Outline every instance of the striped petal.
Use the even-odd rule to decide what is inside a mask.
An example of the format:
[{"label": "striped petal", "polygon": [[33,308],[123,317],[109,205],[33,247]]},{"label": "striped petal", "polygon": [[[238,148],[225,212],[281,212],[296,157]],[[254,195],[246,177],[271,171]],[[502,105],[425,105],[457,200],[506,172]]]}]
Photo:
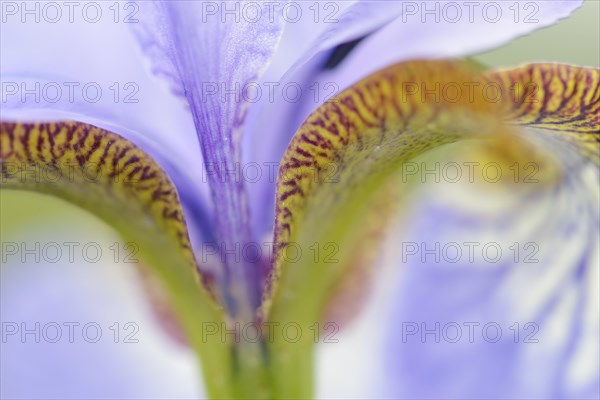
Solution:
[{"label": "striped petal", "polygon": [[[398,62],[417,58],[464,57],[500,46],[520,36],[551,25],[567,17],[583,3],[579,0],[532,2],[525,0],[510,2],[483,1],[474,3],[445,0],[433,2],[407,1],[369,1],[355,2],[343,8],[348,2],[326,2],[329,8],[320,10],[330,12],[337,22],[328,24],[326,29],[315,28],[313,32],[300,36],[302,40],[314,40],[309,43],[297,43],[292,40],[286,42],[287,28],[282,41],[282,49],[289,43],[301,53],[292,69],[287,72],[281,82],[278,75],[271,79],[280,83],[279,87],[300,86],[303,95],[290,101],[281,100],[264,104],[259,117],[249,131],[250,135],[260,136],[251,152],[251,160],[261,164],[279,161],[293,135],[307,116],[331,96],[337,94],[369,74]],[[273,180],[261,180],[261,189],[251,194],[254,223],[262,226],[261,232],[270,231],[274,207],[269,206],[274,200],[270,194],[276,185]],[[329,60],[335,59],[337,46],[354,42],[353,50],[334,68],[323,68]],[[311,2],[311,9],[305,11],[303,15],[313,16],[315,7]],[[299,24],[292,24],[291,31],[299,30]],[[283,63],[279,70],[285,71],[289,64]],[[271,146],[261,146],[265,139]],[[273,63],[279,65],[277,56]]]},{"label": "striped petal", "polygon": [[140,260],[149,267],[167,290],[190,343],[200,355],[205,368],[209,393],[227,393],[227,382],[213,379],[210,371],[227,371],[228,347],[218,340],[208,344],[201,334],[199,321],[222,322],[225,316],[201,284],[176,189],[162,169],[146,154],[129,141],[115,134],[87,124],[72,122],[38,123],[32,124],[2,122],[0,133],[0,156],[2,172],[2,190],[31,190],[60,197],[97,215],[117,229],[124,239],[136,243],[139,247]]},{"label": "striped petal", "polygon": [[[539,167],[536,186],[519,184],[505,177],[494,189],[496,194],[511,197],[513,201],[526,201],[537,193],[551,193],[569,178],[572,169],[561,170],[562,159],[554,154],[560,147],[540,144],[538,139],[554,137],[574,144],[593,160],[599,152],[588,145],[598,141],[598,71],[565,66],[530,66],[524,70],[538,71],[518,79],[515,71],[491,75],[479,74],[460,64],[445,62],[408,62],[384,69],[360,82],[321,107],[309,117],[295,135],[283,159],[277,184],[274,267],[263,311],[267,320],[281,324],[295,322],[307,330],[322,319],[339,324],[355,313],[376,270],[378,251],[392,216],[400,212],[410,190],[418,187],[418,181],[406,173],[405,164],[437,147],[455,157],[456,148],[441,146],[469,139],[468,159],[493,163],[503,170],[532,163]],[[275,369],[282,370],[312,365],[312,337],[300,339],[301,344],[275,340],[273,347]],[[521,108],[532,93],[518,91],[521,85],[539,87],[541,106],[534,107],[534,118],[527,119]],[[544,75],[541,71],[566,77],[561,87],[555,79],[531,80]],[[562,132],[547,129],[553,119],[563,122]],[[289,248],[300,249],[305,255],[292,261]],[[280,388],[284,396],[290,385],[282,382]],[[326,257],[327,246],[334,249],[334,257]],[[489,87],[496,90],[494,97],[490,97]],[[314,248],[322,250],[319,257]]]},{"label": "striped petal", "polygon": [[[600,249],[598,166],[600,122],[599,70],[556,64],[538,64],[486,74],[489,79],[503,87],[507,122],[522,128],[542,146],[546,146],[555,154],[564,176],[555,186],[524,198],[473,191],[470,186],[445,182],[429,185],[410,209],[410,214],[399,221],[387,245],[387,258],[378,274],[366,309],[347,332],[335,336],[339,343],[323,346],[319,355],[319,396],[328,398],[371,397],[395,399],[402,398],[598,398],[600,390],[598,357]],[[489,244],[501,250],[504,256],[493,260],[483,258],[482,247]],[[533,188],[541,170],[530,169],[521,178]],[[435,248],[448,245],[462,249],[462,256],[457,260],[452,252],[446,255]],[[341,369],[354,371],[358,379],[349,385],[344,377],[334,372]],[[466,244],[478,246],[470,259]],[[474,162],[471,156],[462,161]]]},{"label": "striped petal", "polygon": [[598,148],[600,141],[598,129],[600,125],[600,70],[557,64],[534,64],[511,70],[496,72],[489,75],[492,81],[498,82],[503,92],[502,98],[508,100],[506,118],[513,124],[544,130],[547,133],[565,141],[570,145],[574,146],[585,156],[596,163],[600,163]]},{"label": "striped petal", "polygon": [[[141,11],[134,2],[118,3],[87,2],[79,5],[56,3],[28,5],[24,3],[5,4],[0,42],[2,53],[0,68],[2,103],[2,120],[27,122],[73,120],[84,122],[114,132],[134,142],[162,166],[178,188],[192,243],[195,248],[200,248],[202,243],[212,241],[212,228],[209,216],[209,190],[201,175],[202,156],[198,146],[189,146],[196,141],[192,116],[160,81],[145,70],[144,60],[129,26],[138,24]],[[59,18],[51,23],[46,17],[56,10]],[[41,23],[35,23],[41,17]]]}]

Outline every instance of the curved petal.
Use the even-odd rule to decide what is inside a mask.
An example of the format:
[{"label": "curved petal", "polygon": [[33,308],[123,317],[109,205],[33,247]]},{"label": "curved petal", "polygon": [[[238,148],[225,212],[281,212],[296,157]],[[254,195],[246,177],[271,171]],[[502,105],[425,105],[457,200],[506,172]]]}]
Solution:
[{"label": "curved petal", "polygon": [[600,108],[600,70],[557,64],[534,64],[515,69],[490,73],[489,78],[498,83],[503,93],[502,98],[506,100],[507,106],[506,118],[513,124],[535,128],[565,141],[595,163],[600,164],[599,144]]},{"label": "curved petal", "polygon": [[360,1],[294,2],[283,12],[286,24],[279,48],[259,85],[262,94],[251,111],[249,121],[245,130],[247,139],[244,165],[260,167],[261,175],[259,179],[250,181],[249,199],[252,211],[252,224],[260,236],[271,234],[272,228],[275,180],[272,173],[272,166],[278,166],[290,138],[307,115],[305,108],[312,110],[332,96],[340,92],[338,83],[322,80],[318,73],[333,49],[339,45],[375,32],[400,15],[402,3],[395,1]]},{"label": "curved petal", "polygon": [[[240,167],[240,135],[245,119],[248,102],[243,91],[247,84],[258,78],[268,63],[281,35],[283,23],[281,9],[285,3],[253,2],[260,12],[256,19],[228,17],[221,12],[211,13],[207,10],[220,5],[213,2],[140,2],[144,13],[137,31],[139,39],[145,51],[156,57],[155,69],[164,72],[186,98],[191,110],[204,157],[204,167],[207,172],[215,214],[217,243],[227,249],[233,249],[251,242],[251,234],[244,182],[237,179],[231,179],[228,174]],[[228,306],[234,315],[242,311],[249,319],[260,302],[260,272],[257,267],[229,257],[225,262],[226,276],[225,289],[228,296]],[[243,3],[221,3],[221,7],[240,7]]]},{"label": "curved petal", "polygon": [[[411,179],[404,185],[398,185],[404,163],[430,149],[463,139],[486,139],[496,143],[513,142],[489,153],[494,158],[508,152],[510,161],[523,156],[516,150],[521,142],[500,120],[500,105],[486,101],[482,92],[462,93],[452,101],[439,101],[424,94],[423,86],[439,82],[450,84],[471,82],[486,83],[463,64],[412,62],[398,65],[381,71],[341,94],[312,114],[298,131],[287,150],[279,172],[274,240],[274,261],[263,311],[267,320],[281,324],[294,322],[307,329],[322,318],[338,325],[346,317],[338,312],[342,307],[347,314],[356,312],[356,305],[344,302],[350,287],[350,297],[360,298],[359,288],[365,287],[377,256],[378,243],[385,233],[387,220],[398,211],[399,196],[411,186]],[[273,369],[301,371],[312,364],[312,339],[303,337],[296,343],[275,340],[272,347]],[[298,389],[288,381],[279,383],[280,395],[284,397]],[[298,248],[297,252],[303,256],[291,261],[288,254],[289,247]],[[305,255],[316,246],[322,252],[312,257]],[[335,258],[326,257],[323,253],[332,249]],[[304,385],[305,395],[310,395],[311,387]]]},{"label": "curved petal", "polygon": [[[332,95],[336,95],[366,75],[399,61],[423,57],[460,57],[502,45],[517,37],[550,25],[567,16],[583,3],[578,0],[531,2],[525,0],[512,2],[464,2],[442,1],[431,2],[395,1],[368,1],[355,3],[339,13],[338,22],[330,24],[305,53],[301,56],[293,69],[284,77],[279,87],[301,87],[303,96],[296,99],[292,88],[288,102],[283,95],[278,100],[265,103],[253,129],[256,136],[260,135],[260,141],[255,140],[250,161],[263,165],[269,162],[278,162],[292,136],[305,118]],[[252,200],[253,209],[259,210],[256,219],[263,232],[271,230],[273,196],[266,195],[274,190],[275,181],[262,178]],[[336,69],[320,71],[331,49],[337,45],[367,35],[363,39]],[[265,139],[269,143],[268,147],[261,145]]]},{"label": "curved petal", "polygon": [[459,3],[451,1],[441,1],[430,4],[413,2],[402,2],[402,16],[360,43],[337,70],[323,77],[323,79],[335,79],[342,89],[347,87],[361,77],[394,63],[408,59],[423,58],[463,57],[500,46],[518,37],[551,25],[568,16],[583,4],[583,0],[574,0],[531,2],[524,0],[512,2],[486,1],[474,3]]},{"label": "curved petal", "polygon": [[[272,298],[267,297],[264,310],[268,321],[287,323],[292,321],[307,328],[323,317],[338,324],[345,320],[340,311],[353,315],[373,272],[378,248],[391,215],[398,212],[401,198],[404,205],[409,190],[416,187],[420,177],[411,172],[415,158],[434,148],[464,139],[470,139],[468,152],[456,152],[454,148],[443,148],[452,156],[468,156],[467,160],[489,163],[501,171],[489,188],[496,207],[477,211],[469,201],[467,210],[480,214],[459,221],[474,232],[480,221],[502,209],[556,194],[560,187],[585,170],[597,171],[598,111],[598,70],[565,66],[535,65],[519,70],[483,76],[457,64],[429,61],[400,64],[381,71],[360,82],[313,113],[300,128],[284,155],[278,182],[273,276],[271,282],[275,288]],[[299,344],[275,340],[273,347],[273,363],[278,370],[311,364],[312,337]],[[333,243],[335,260],[324,257],[303,257],[291,262],[288,252],[290,246],[304,250]],[[496,218],[494,228],[504,233],[514,225],[520,235],[530,221],[518,215]],[[572,229],[573,216],[582,211],[580,206],[564,220],[540,234],[540,238]],[[527,165],[537,167],[535,184],[501,173],[511,171],[520,177]],[[456,294],[465,309],[475,305],[462,288]],[[442,282],[452,270],[430,274],[436,283]],[[485,177],[467,183],[479,190],[484,187]],[[436,218],[451,218],[452,210],[436,212]],[[564,142],[576,145],[564,150],[566,158],[558,152]],[[436,226],[425,226],[423,232],[437,235]],[[581,198],[589,209],[595,196]],[[473,284],[473,290],[484,295],[487,290]],[[290,385],[281,383],[280,389],[284,394]],[[398,329],[394,325],[389,333],[397,337]],[[597,216],[600,212],[592,207],[590,217]],[[459,195],[476,197],[464,189]],[[492,233],[482,229],[481,235],[488,238]],[[572,250],[582,249],[576,239]],[[489,87],[495,88],[495,96],[490,96]],[[586,258],[582,265],[587,266],[591,259]],[[394,382],[388,373],[388,385]]]},{"label": "curved petal", "polygon": [[329,51],[339,45],[365,36],[380,29],[401,14],[402,2],[396,1],[334,1],[323,3],[293,3],[284,12],[284,20],[287,22],[280,49],[274,57],[271,69],[274,74],[273,79],[278,80],[285,74],[289,77],[297,70],[314,59],[320,53]]},{"label": "curved petal", "polygon": [[191,343],[206,366],[208,392],[227,396],[227,381],[211,379],[210,371],[216,370],[221,374],[228,369],[229,347],[219,340],[206,342],[197,320],[213,323],[223,322],[224,315],[200,282],[176,190],[164,172],[151,158],[128,141],[114,134],[89,125],[67,122],[26,124],[2,122],[0,133],[1,147],[2,189],[31,190],[58,196],[96,214],[114,226],[124,237],[139,246],[140,260],[150,267],[166,288]]},{"label": "curved petal", "polygon": [[[116,132],[134,142],[162,165],[178,187],[194,248],[199,248],[202,241],[212,241],[211,221],[207,215],[208,188],[201,173],[201,152],[190,144],[196,141],[191,115],[160,81],[146,71],[138,46],[130,30],[130,25],[139,23],[140,11],[132,2],[124,3],[89,2],[80,4],[58,3],[43,4],[7,3],[3,6],[0,69],[2,91],[2,120],[25,121],[78,120]],[[54,20],[55,10],[61,18]]]}]

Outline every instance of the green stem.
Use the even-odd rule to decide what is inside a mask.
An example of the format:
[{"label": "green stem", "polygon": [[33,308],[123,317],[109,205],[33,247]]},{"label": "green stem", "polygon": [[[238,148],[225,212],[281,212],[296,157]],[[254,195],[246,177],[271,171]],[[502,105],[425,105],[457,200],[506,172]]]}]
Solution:
[{"label": "green stem", "polygon": [[[224,333],[226,318],[224,312],[216,307],[209,297],[202,291],[191,270],[183,268],[155,268],[156,272],[170,294],[174,306],[190,344],[196,353],[201,364],[203,377],[208,396],[212,399],[232,399],[311,398],[313,394],[312,380],[313,338],[309,333],[308,324],[304,324],[298,341],[292,340],[280,328],[286,324],[278,325],[280,329],[273,330],[263,329],[261,335],[255,340],[246,328],[250,322],[237,321],[235,328],[230,326]],[[173,253],[153,252],[152,257],[156,265],[170,265],[181,260],[176,260]],[[170,259],[165,259],[168,253]]]},{"label": "green stem", "polygon": [[[313,343],[304,341],[293,343],[283,339],[270,343],[263,341],[255,343],[241,341],[230,347],[228,366],[230,367],[227,379],[230,391],[223,391],[219,388],[209,391],[211,398],[254,399],[308,399],[313,397]],[[211,380],[218,371],[205,371],[205,380]]]},{"label": "green stem", "polygon": [[234,397],[240,399],[268,399],[273,397],[269,379],[267,372],[265,355],[263,349],[262,342],[254,343],[242,342],[237,345],[232,353],[233,362],[232,379],[234,386]]},{"label": "green stem", "polygon": [[277,324],[278,330],[274,330],[273,341],[268,345],[269,363],[269,376],[272,388],[272,398],[295,399],[309,399],[314,397],[314,373],[313,369],[314,363],[314,336],[311,332],[310,324],[297,319],[293,321],[282,321]]},{"label": "green stem", "polygon": [[284,399],[309,399],[314,397],[313,368],[313,350],[311,345],[310,348],[302,350],[299,348],[287,350],[273,358],[269,371],[273,386],[273,398]]}]

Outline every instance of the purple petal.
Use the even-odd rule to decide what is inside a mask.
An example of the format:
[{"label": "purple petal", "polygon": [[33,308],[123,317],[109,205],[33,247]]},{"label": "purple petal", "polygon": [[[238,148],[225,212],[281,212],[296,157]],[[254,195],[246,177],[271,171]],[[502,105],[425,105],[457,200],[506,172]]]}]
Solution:
[{"label": "purple petal", "polygon": [[486,1],[474,3],[464,3],[448,1],[439,1],[431,3],[402,2],[402,15],[379,31],[370,36],[360,43],[338,70],[322,77],[324,79],[334,79],[343,89],[363,76],[397,62],[415,58],[436,58],[463,57],[495,48],[507,43],[516,38],[551,25],[568,16],[583,4],[583,0],[571,0],[532,2],[524,0],[512,2]]},{"label": "purple petal", "polygon": [[[124,17],[139,18],[139,14],[122,11],[116,24],[113,3],[94,3],[88,9],[90,18],[95,8],[99,6],[101,18],[95,23],[78,7],[73,15],[74,23],[69,22],[68,7],[60,7],[62,18],[54,24],[44,19],[34,24],[35,13],[29,14],[24,23],[20,12],[14,15],[6,14],[2,26],[0,68],[2,83],[2,120],[36,121],[43,120],[75,120],[90,123],[117,133],[130,140],[150,154],[167,172],[176,185],[181,198],[192,241],[198,247],[203,240],[210,240],[212,234],[205,203],[208,199],[208,189],[201,174],[201,152],[190,144],[196,141],[191,115],[182,105],[180,99],[170,94],[168,89],[160,85],[161,81],[147,73],[137,44]],[[28,9],[34,9],[37,5],[31,4]]]},{"label": "purple petal", "polygon": [[[169,77],[173,88],[184,94],[189,104],[204,157],[204,168],[207,173],[215,212],[216,236],[219,245],[225,250],[233,250],[250,242],[251,234],[244,182],[228,175],[228,171],[235,171],[240,161],[240,136],[245,119],[248,103],[242,90],[249,83],[257,79],[266,67],[279,41],[283,26],[282,9],[284,3],[253,2],[258,13],[256,18],[238,18],[224,13],[224,8],[233,9],[247,4],[237,2],[173,2],[139,3],[143,11],[138,35],[143,48],[159,62],[154,64],[154,69]],[[225,262],[228,286],[232,294],[229,304],[235,314],[236,304],[255,309],[260,302],[260,280],[258,267],[246,265],[235,257],[229,257]]]},{"label": "purple petal", "polygon": [[[403,1],[358,1],[345,7],[342,5],[346,2],[334,2],[331,4],[336,4],[335,10],[335,14],[331,14],[331,21],[311,43],[310,47],[303,51],[296,61],[287,72],[288,76],[313,59],[322,52],[326,52],[338,45],[342,43],[357,39],[377,31],[401,15],[404,3]],[[338,11],[343,8],[343,11]]]},{"label": "purple petal", "polygon": [[[3,339],[1,346],[0,373],[2,398],[19,399],[76,399],[205,398],[206,392],[199,376],[197,359],[191,350],[174,344],[152,316],[135,270],[130,263],[115,263],[110,249],[119,239],[106,224],[82,210],[46,196],[19,193],[11,196],[3,192],[2,209],[3,216],[2,233],[3,243],[16,242],[31,249],[40,244],[57,243],[63,249],[58,261],[54,255],[43,256],[31,254],[23,260],[20,255],[3,255],[0,284]],[[82,258],[81,246],[69,256],[64,242],[99,245],[104,251],[100,261]],[[25,204],[28,212],[18,217],[13,213]],[[22,337],[22,327],[32,332]],[[40,229],[39,221],[43,219],[48,224]],[[8,227],[18,225],[17,231]]]}]

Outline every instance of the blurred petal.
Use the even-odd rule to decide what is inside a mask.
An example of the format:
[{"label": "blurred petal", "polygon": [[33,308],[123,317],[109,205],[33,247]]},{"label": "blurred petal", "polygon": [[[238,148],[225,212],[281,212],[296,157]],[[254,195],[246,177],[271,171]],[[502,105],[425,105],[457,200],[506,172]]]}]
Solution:
[{"label": "blurred petal", "polygon": [[[505,206],[479,214],[474,202],[498,204],[499,199],[459,196],[444,201],[438,191],[437,201],[424,202],[424,207],[414,215],[423,217],[418,227],[410,223],[408,236],[432,250],[435,244],[475,242],[479,244],[474,262],[469,263],[466,256],[455,264],[442,257],[436,266],[430,256],[425,263],[416,257],[409,258],[406,265],[395,265],[404,274],[393,279],[395,297],[390,298],[389,331],[397,335],[386,334],[384,364],[386,384],[384,395],[390,398],[456,396],[470,398],[597,398],[599,393],[598,334],[599,330],[598,285],[599,247],[598,168],[588,163],[576,163],[577,153],[572,148],[562,149],[561,162],[570,173],[555,190],[537,191],[535,199],[524,197],[513,202],[505,200],[511,196],[504,195]],[[438,322],[441,330],[452,322],[460,325],[462,340],[453,344],[455,326],[446,331],[436,344],[432,334],[403,340],[402,333],[407,331],[407,322],[415,322],[421,330],[425,326],[433,331]],[[501,260],[493,262],[480,249],[489,244],[503,250]],[[466,322],[475,322],[471,341]],[[463,221],[469,218],[478,221],[470,226]],[[435,378],[437,386],[425,385]],[[462,207],[451,208],[458,200]]]},{"label": "blurred petal", "polygon": [[[284,3],[252,2],[258,9],[259,15],[255,20],[247,18],[223,18],[220,12],[211,15],[206,8],[219,6],[213,2],[173,2],[144,2],[139,4],[143,11],[138,37],[143,47],[154,59],[155,70],[164,72],[178,92],[185,95],[191,110],[204,157],[204,163],[210,185],[216,223],[216,240],[225,248],[232,249],[251,241],[251,234],[244,182],[237,179],[231,179],[228,174],[240,166],[240,135],[245,119],[248,103],[242,89],[249,83],[258,78],[269,62],[281,35],[283,23],[281,9]],[[239,311],[235,309],[241,307],[249,314],[260,302],[260,282],[259,269],[229,258],[225,264],[226,274],[225,291],[229,294],[228,305],[234,315]],[[222,6],[239,7],[241,3],[221,3]]]},{"label": "blurred petal", "polygon": [[[0,392],[1,398],[20,399],[133,399],[206,398],[197,360],[193,350],[175,345],[164,335],[149,311],[134,268],[137,255],[130,252],[119,252],[115,261],[114,245],[124,246],[117,234],[103,222],[83,210],[48,196],[1,189],[2,237],[3,249],[13,243],[26,249],[54,247],[47,255],[31,253],[3,254],[0,282],[0,312],[4,333],[16,324],[19,330],[14,334],[5,334],[1,347],[0,370],[2,382]],[[31,331],[23,338],[21,328]],[[85,246],[90,249],[88,257],[82,250]],[[67,246],[70,242],[74,250],[70,254]]]}]

